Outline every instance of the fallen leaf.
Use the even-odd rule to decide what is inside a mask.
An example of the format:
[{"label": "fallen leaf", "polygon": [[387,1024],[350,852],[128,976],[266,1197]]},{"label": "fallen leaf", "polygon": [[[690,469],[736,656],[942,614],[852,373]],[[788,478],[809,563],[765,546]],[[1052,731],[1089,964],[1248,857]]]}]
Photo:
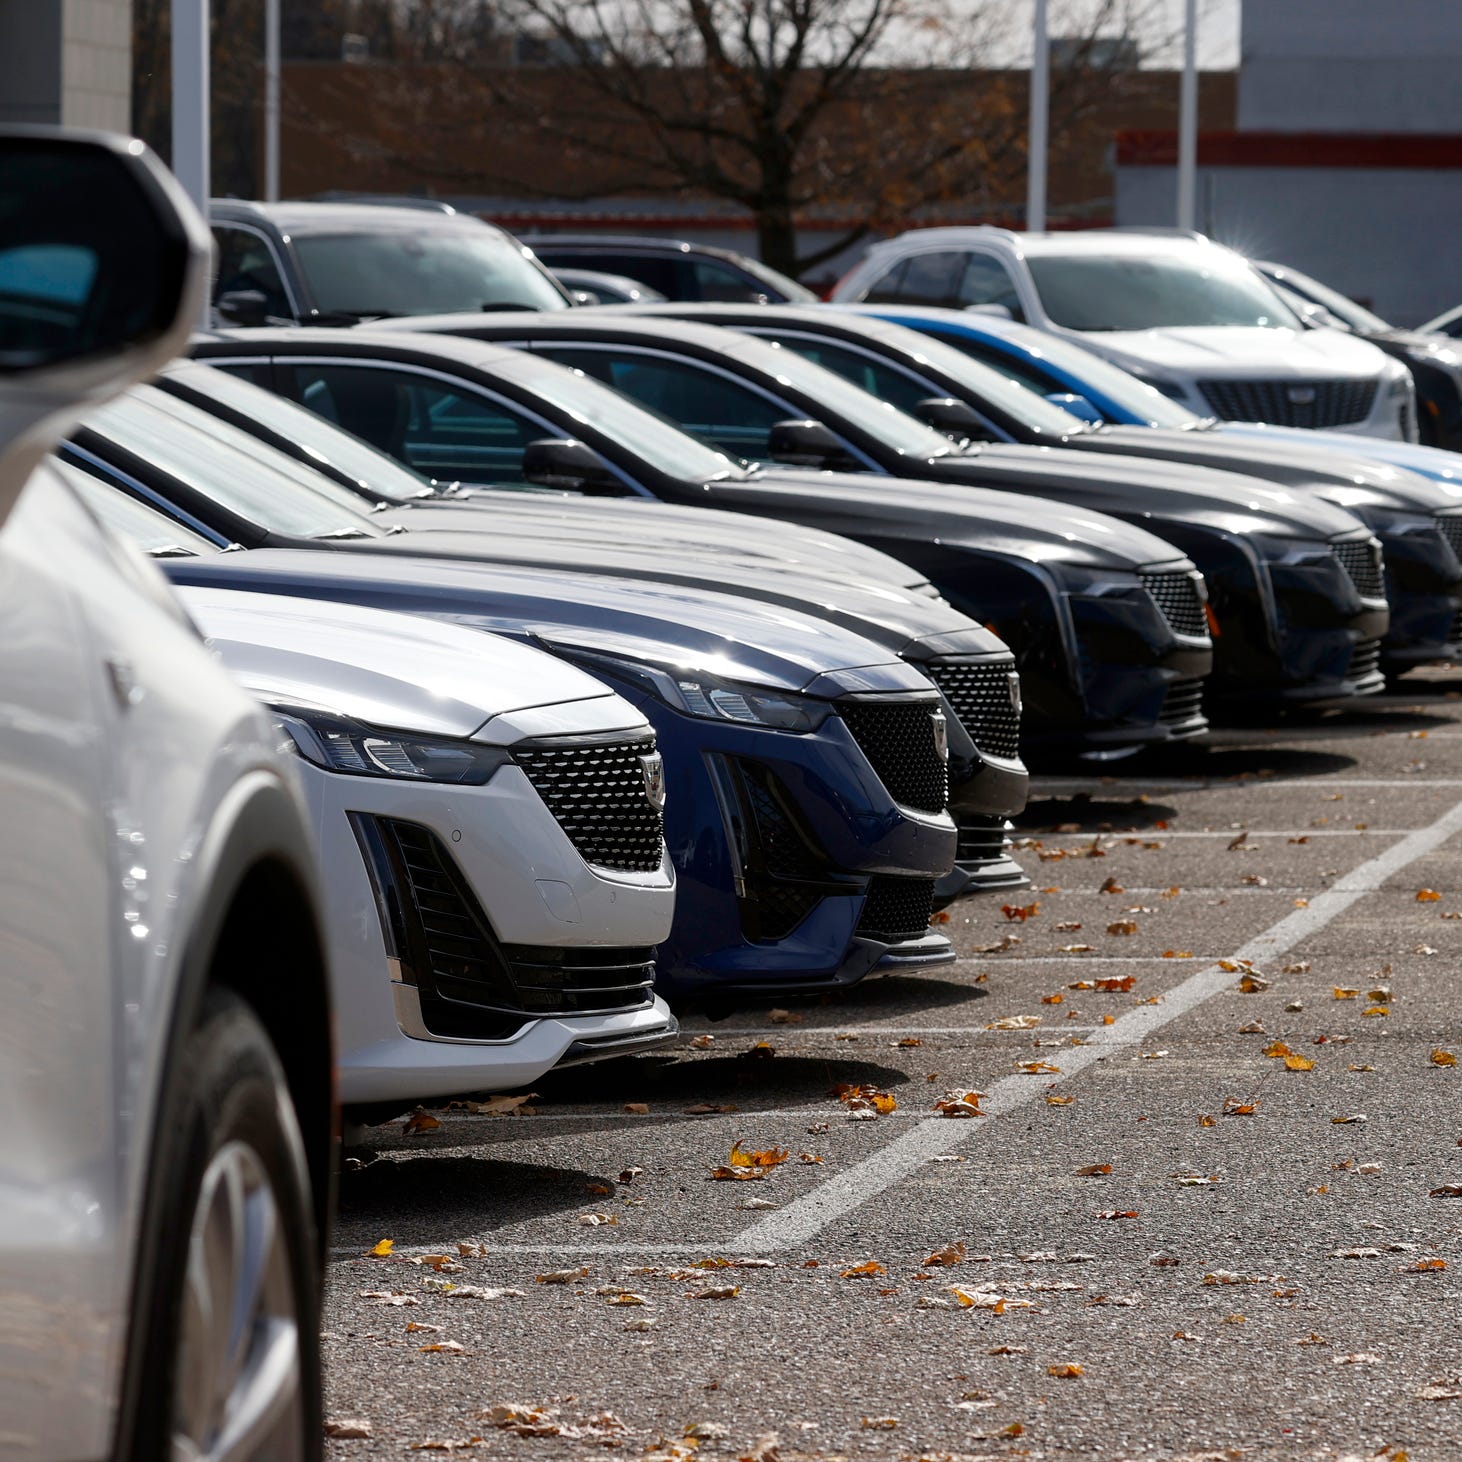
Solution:
[{"label": "fallen leaf", "polygon": [[1442,894],[1430,888],[1422,888],[1416,892],[1415,898],[1417,902],[1436,902],[1442,900]]},{"label": "fallen leaf", "polygon": [[650,1110],[648,1103],[638,1102],[628,1102],[623,1105],[623,1112],[630,1114],[647,1115]]},{"label": "fallen leaf", "polygon": [[1364,1114],[1352,1114],[1344,1116],[1334,1117],[1330,1119],[1332,1125],[1342,1125],[1364,1123],[1368,1120]]},{"label": "fallen leaf", "polygon": [[1162,957],[1166,959],[1190,959],[1194,957],[1192,951],[1188,950],[1175,950],[1172,949],[1164,951]]},{"label": "fallen leaf", "polygon": [[1058,1005],[1064,1003],[1064,996],[1059,992],[1041,998],[1041,1003],[1051,1005]]},{"label": "fallen leaf", "polygon": [[1096,1212],[1093,1217],[1097,1219],[1106,1220],[1135,1219],[1139,1217],[1139,1211],[1125,1211],[1112,1210]]},{"label": "fallen leaf", "polygon": [[439,1129],[442,1125],[441,1121],[423,1110],[418,1108],[401,1128],[404,1135],[412,1135]]},{"label": "fallen leaf", "polygon": [[405,1328],[406,1333],[443,1333],[445,1326],[413,1321],[407,1324]]},{"label": "fallen leaf", "polygon": [[1225,1100],[1223,1109],[1224,1115],[1237,1116],[1247,1116],[1255,1113],[1260,1104],[1259,1101],[1243,1102],[1238,1099],[1230,1098]]},{"label": "fallen leaf", "polygon": [[1217,1125],[1216,1118],[1208,1114],[1200,1114],[1197,1118],[1198,1125],[1202,1127],[1209,1128]]},{"label": "fallen leaf", "polygon": [[773,1008],[768,1013],[767,1017],[770,1023],[786,1025],[803,1023],[805,1016],[801,1013],[795,1013],[789,1010],[781,1008]]},{"label": "fallen leaf", "polygon": [[728,1162],[732,1167],[765,1169],[781,1165],[788,1160],[790,1150],[773,1147],[765,1150],[753,1151],[744,1151],[738,1142],[734,1143],[728,1157]]},{"label": "fallen leaf", "polygon": [[1389,1006],[1378,1004],[1366,1008],[1362,1013],[1362,1017],[1384,1017],[1390,1014]]},{"label": "fallen leaf", "polygon": [[358,1418],[333,1418],[325,1420],[323,1428],[325,1437],[340,1439],[369,1439],[373,1435],[371,1425],[368,1421]]},{"label": "fallen leaf", "polygon": [[1215,1176],[1208,1176],[1192,1173],[1175,1173],[1170,1175],[1177,1180],[1181,1186],[1209,1186],[1217,1184],[1222,1180]]},{"label": "fallen leaf", "polygon": [[1070,1363],[1048,1365],[1047,1369],[1048,1375],[1059,1378],[1080,1378],[1084,1373],[1083,1368],[1080,1364]]},{"label": "fallen leaf", "polygon": [[1191,1333],[1177,1329],[1172,1336],[1172,1340],[1194,1342],[1199,1341],[1199,1337]]},{"label": "fallen leaf", "polygon": [[1333,1363],[1342,1364],[1383,1364],[1382,1357],[1378,1354],[1371,1352],[1361,1352],[1352,1354],[1336,1355],[1331,1358]]},{"label": "fallen leaf", "polygon": [[1451,1197],[1462,1198],[1462,1184],[1449,1184],[1430,1190],[1429,1197]]},{"label": "fallen leaf", "polygon": [[1282,967],[1282,972],[1288,974],[1302,974],[1307,973],[1311,970],[1311,965],[1309,961],[1302,961],[1289,964]]},{"label": "fallen leaf", "polygon": [[896,1428],[899,1424],[898,1419],[890,1416],[876,1417],[869,1417],[865,1416],[860,1419],[860,1426],[865,1429],[878,1429],[891,1430]]},{"label": "fallen leaf", "polygon": [[870,1278],[886,1272],[886,1267],[874,1261],[867,1261],[859,1265],[840,1271],[840,1277],[847,1279],[855,1279]]},{"label": "fallen leaf", "polygon": [[458,1107],[474,1115],[515,1115],[528,1111],[526,1104],[538,1097],[538,1093],[530,1092],[525,1094],[508,1095],[504,1094],[494,1095],[481,1102],[469,1100],[455,1101],[448,1106]]},{"label": "fallen leaf", "polygon": [[1031,1061],[1033,1062],[1017,1063],[1017,1069],[1023,1073],[1035,1075],[1054,1074],[1060,1074],[1060,1068],[1046,1061]]},{"label": "fallen leaf", "polygon": [[387,1238],[377,1242],[368,1253],[373,1257],[387,1257],[391,1255],[394,1247],[394,1240]]},{"label": "fallen leaf", "polygon": [[1430,1055],[1431,1064],[1441,1067],[1452,1067],[1457,1065],[1457,1055],[1443,1049],[1433,1049]]},{"label": "fallen leaf", "polygon": [[924,1043],[922,1038],[912,1037],[907,1037],[899,1039],[895,1044],[897,1048],[916,1048],[921,1047]]},{"label": "fallen leaf", "polygon": [[1439,1257],[1424,1257],[1417,1260],[1412,1264],[1401,1268],[1396,1272],[1422,1273],[1427,1272],[1445,1271],[1448,1266],[1446,1261]]},{"label": "fallen leaf", "polygon": [[1284,1056],[1284,1064],[1287,1069],[1300,1072],[1312,1070],[1315,1066],[1316,1062],[1299,1055],[1292,1054]]},{"label": "fallen leaf", "polygon": [[740,1291],[740,1286],[714,1286],[687,1293],[686,1297],[695,1300],[725,1300],[737,1297]]},{"label": "fallen leaf", "polygon": [[587,1265],[576,1269],[552,1271],[535,1276],[535,1283],[551,1285],[565,1285],[574,1283],[588,1275],[589,1271]]},{"label": "fallen leaf", "polygon": [[1059,952],[1071,954],[1085,953],[1094,951],[1094,946],[1087,944],[1078,943],[1059,946]]},{"label": "fallen leaf", "polygon": [[465,1354],[465,1348],[461,1343],[451,1340],[430,1343],[417,1348],[420,1353],[432,1353]]},{"label": "fallen leaf", "polygon": [[1045,1099],[1048,1106],[1067,1106],[1073,1104],[1075,1100],[1074,1096],[1066,1095],[1048,1094]]},{"label": "fallen leaf", "polygon": [[738,1110],[736,1106],[729,1104],[719,1104],[699,1103],[684,1109],[685,1115],[705,1115],[734,1112]]},{"label": "fallen leaf", "polygon": [[935,1102],[933,1109],[948,1118],[964,1118],[981,1117],[986,1115],[979,1107],[978,1103],[984,1096],[982,1092],[969,1091],[961,1093],[955,1093]]},{"label": "fallen leaf", "polygon": [[1008,921],[1017,921],[1022,923],[1039,914],[1041,904],[1037,901],[1025,906],[1018,906],[1007,904],[1001,906],[1001,912]]},{"label": "fallen leaf", "polygon": [[1247,972],[1240,978],[1239,987],[1240,991],[1247,994],[1263,992],[1269,988],[1269,982],[1263,978]]},{"label": "fallen leaf", "polygon": [[937,1250],[924,1261],[924,1268],[956,1265],[962,1262],[966,1256],[966,1245],[962,1242],[957,1242]]},{"label": "fallen leaf", "polygon": [[1112,1171],[1111,1164],[1105,1163],[1101,1164],[1093,1164],[1077,1169],[1075,1175],[1083,1177],[1109,1175]]},{"label": "fallen leaf", "polygon": [[1440,1384],[1432,1384],[1418,1389],[1414,1394],[1418,1399],[1429,1400],[1449,1400],[1462,1399],[1462,1390]]},{"label": "fallen leaf", "polygon": [[692,1037],[689,1043],[692,1048],[703,1050],[710,1049],[714,1045],[715,1037],[711,1034],[702,1034]]},{"label": "fallen leaf", "polygon": [[360,1298],[373,1301],[384,1306],[416,1306],[421,1302],[417,1297],[403,1293],[383,1291],[369,1291],[358,1294]]},{"label": "fallen leaf", "polygon": [[1042,1017],[1038,1015],[1023,1015],[1006,1017],[989,1024],[984,1028],[992,1030],[1012,1030],[1029,1029],[1039,1026],[1042,1021]]},{"label": "fallen leaf", "polygon": [[1109,993],[1128,993],[1134,988],[1136,981],[1136,976],[1129,975],[1120,977],[1100,978],[1093,982],[1095,989],[1100,992]]}]

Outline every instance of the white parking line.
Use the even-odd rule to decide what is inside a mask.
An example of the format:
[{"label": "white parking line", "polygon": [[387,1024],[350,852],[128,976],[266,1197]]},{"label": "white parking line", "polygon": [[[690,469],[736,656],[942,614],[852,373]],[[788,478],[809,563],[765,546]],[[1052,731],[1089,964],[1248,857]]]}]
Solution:
[{"label": "white parking line", "polygon": [[1159,792],[1235,791],[1265,789],[1276,787],[1351,788],[1462,787],[1462,778],[1426,779],[1404,775],[1395,778],[1292,777],[1254,778],[1236,781],[1227,778],[1205,779],[1160,779],[1124,778],[1117,784],[1086,778],[1031,778],[1030,795],[1033,800],[1047,793],[1078,792],[1107,793],[1117,798],[1130,791]]},{"label": "white parking line", "polygon": [[[851,1035],[859,1037],[921,1037],[929,1035],[986,1034],[986,1026],[977,1025],[934,1027],[928,1026],[906,1027],[868,1027],[841,1025],[828,1027],[756,1028],[726,1030],[709,1027],[706,1032],[717,1037],[759,1037],[764,1039],[773,1036],[788,1043],[814,1036],[833,1037],[844,1040]],[[1099,1027],[1063,1024],[1047,1028],[1065,1033],[1082,1033]],[[1006,1032],[988,1032],[1001,1035]]]},{"label": "white parking line", "polygon": [[1067,839],[1077,846],[1090,843],[1095,836],[1119,846],[1131,838],[1140,842],[1150,840],[1166,842],[1173,839],[1232,838],[1240,831],[1247,831],[1250,842],[1263,838],[1404,836],[1416,829],[1374,828],[1354,828],[1246,829],[1241,826],[1198,830],[1150,829],[1077,832],[1040,832],[1024,834],[1013,845],[1016,852],[1027,851],[1026,838],[1045,843],[1059,839]]},{"label": "white parking line", "polygon": [[[777,1252],[803,1244],[941,1154],[976,1143],[997,1124],[972,1118],[959,1125],[935,1116],[922,1122],[853,1167],[828,1179],[815,1191],[754,1223],[724,1246],[728,1252]],[[1248,942],[1230,958],[1260,962],[1277,957],[1329,924],[1359,899],[1417,859],[1435,850],[1462,827],[1461,801],[1427,827],[1418,830],[1338,880],[1335,885]],[[1062,1084],[1107,1055],[1138,1045],[1159,1029],[1233,986],[1235,976],[1214,963],[1206,966],[1166,994],[1163,1005],[1135,1008],[1081,1046],[1062,1050],[1060,1059]],[[1019,1074],[993,1083],[983,1105],[989,1117],[998,1117],[1044,1094],[1049,1082]]]}]

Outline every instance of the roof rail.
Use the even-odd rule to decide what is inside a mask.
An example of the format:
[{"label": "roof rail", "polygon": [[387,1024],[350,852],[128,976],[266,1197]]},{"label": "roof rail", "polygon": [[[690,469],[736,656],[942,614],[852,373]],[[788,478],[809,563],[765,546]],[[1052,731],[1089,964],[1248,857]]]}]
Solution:
[{"label": "roof rail", "polygon": [[1108,231],[1132,234],[1145,234],[1170,237],[1186,238],[1194,241],[1209,242],[1208,236],[1199,231],[1170,226],[1152,225],[1132,225],[1112,225]]}]

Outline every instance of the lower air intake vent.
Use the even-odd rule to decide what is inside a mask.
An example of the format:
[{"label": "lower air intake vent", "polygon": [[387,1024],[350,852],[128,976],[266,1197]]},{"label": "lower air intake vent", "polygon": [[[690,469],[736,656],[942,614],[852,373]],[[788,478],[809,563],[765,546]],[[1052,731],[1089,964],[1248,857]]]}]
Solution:
[{"label": "lower air intake vent", "polygon": [[923,935],[928,931],[933,901],[934,881],[886,875],[876,875],[870,879],[863,912],[857,927],[858,934],[896,944]]},{"label": "lower air intake vent", "polygon": [[1163,724],[1173,726],[1185,725],[1202,715],[1203,684],[1200,679],[1174,681],[1167,689],[1158,719]]},{"label": "lower air intake vent", "polygon": [[936,737],[936,720],[943,712],[934,701],[885,702],[846,700],[837,703],[837,711],[892,798],[899,805],[926,812],[943,812],[948,800],[948,762]]},{"label": "lower air intake vent", "polygon": [[1457,558],[1462,561],[1462,514],[1439,514],[1435,520],[1439,530]]},{"label": "lower air intake vent", "polygon": [[1318,429],[1354,424],[1365,420],[1372,410],[1377,390],[1376,381],[1319,379],[1315,380],[1201,380],[1196,383],[1215,414],[1223,419]]},{"label": "lower air intake vent", "polygon": [[645,759],[656,754],[652,737],[631,741],[550,746],[530,745],[515,750],[514,759],[586,862],[605,869],[636,872],[652,872],[660,868],[663,848],[662,815],[650,801]]},{"label": "lower air intake vent", "polygon": [[1353,648],[1346,676],[1350,680],[1360,680],[1373,676],[1379,669],[1381,653],[1381,644],[1379,640],[1367,640],[1357,643]]},{"label": "lower air intake vent", "polygon": [[1380,544],[1367,540],[1342,541],[1329,544],[1332,553],[1338,560],[1352,581],[1358,593],[1364,598],[1384,598],[1384,580]]},{"label": "lower air intake vent", "polygon": [[944,694],[952,710],[978,748],[988,756],[1015,760],[1019,753],[1020,699],[1014,659],[966,659],[947,657],[932,661],[923,667]]},{"label": "lower air intake vent", "polygon": [[1192,637],[1208,636],[1208,626],[1196,579],[1189,573],[1175,570],[1146,572],[1140,575],[1143,585],[1156,602],[1166,621],[1175,633]]},{"label": "lower air intake vent", "polygon": [[956,862],[962,865],[989,862],[1002,857],[1006,838],[1005,819],[991,816],[970,815],[960,819],[957,825],[958,839]]}]

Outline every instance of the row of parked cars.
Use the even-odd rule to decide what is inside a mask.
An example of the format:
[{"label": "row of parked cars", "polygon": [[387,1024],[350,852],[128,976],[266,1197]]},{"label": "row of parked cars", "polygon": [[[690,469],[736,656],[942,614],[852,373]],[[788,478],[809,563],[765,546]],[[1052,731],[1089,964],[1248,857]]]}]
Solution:
[{"label": "row of parked cars", "polygon": [[[7,135],[0,224],[0,507],[11,633],[4,648],[7,942],[16,1097],[57,1116],[43,1143],[16,1132],[0,1150],[0,1266],[22,1324],[0,1370],[0,1407],[59,1456],[229,1455],[312,1456],[320,1447],[314,1317],[330,1188],[333,1100],[360,1121],[673,1041],[677,1009],[836,991],[870,974],[946,965],[954,952],[931,915],[956,899],[1025,882],[1004,841],[1034,762],[1109,762],[1203,734],[1210,716],[1346,703],[1414,665],[1462,654],[1462,488],[1450,454],[1414,444],[1389,364],[1354,422],[1390,436],[1219,423],[1077,342],[1004,313],[867,296],[843,305],[666,299],[582,309],[530,249],[481,221],[434,210],[331,204],[213,206],[214,327],[197,335],[210,239],[167,176],[136,143]],[[51,1311],[85,1318],[61,1360],[26,1339]],[[1229,294],[1231,266],[1188,239]]]}]

